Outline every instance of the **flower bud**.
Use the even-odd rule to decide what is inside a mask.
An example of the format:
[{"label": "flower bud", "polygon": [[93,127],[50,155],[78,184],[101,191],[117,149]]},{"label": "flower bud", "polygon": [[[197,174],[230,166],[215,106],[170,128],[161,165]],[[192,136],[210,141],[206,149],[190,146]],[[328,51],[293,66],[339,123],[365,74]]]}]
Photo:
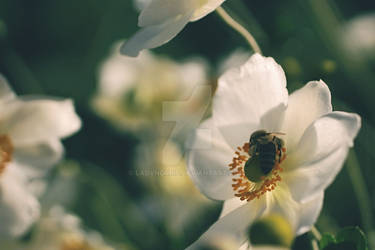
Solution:
[{"label": "flower bud", "polygon": [[272,214],[262,218],[257,221],[251,226],[249,230],[249,234],[250,240],[252,245],[275,245],[279,246],[290,247],[292,244],[294,237],[293,231],[291,226],[289,222],[281,216],[276,214]]}]

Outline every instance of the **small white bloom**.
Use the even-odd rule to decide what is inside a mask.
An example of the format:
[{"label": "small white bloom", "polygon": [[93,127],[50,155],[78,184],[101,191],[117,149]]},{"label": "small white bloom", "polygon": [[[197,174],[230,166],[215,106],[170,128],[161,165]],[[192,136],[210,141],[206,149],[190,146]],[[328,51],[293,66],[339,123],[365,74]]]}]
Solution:
[{"label": "small white bloom", "polygon": [[40,210],[37,197],[43,190],[45,183],[41,178],[47,170],[61,158],[63,153],[63,148],[60,139],[68,136],[77,131],[81,126],[81,122],[74,110],[73,104],[71,100],[64,100],[32,97],[32,96],[17,97],[9,87],[4,78],[0,77],[0,101],[1,105],[0,110],[1,115],[0,126],[0,236],[9,237],[18,236],[25,232],[29,227],[39,216]]},{"label": "small white bloom", "polygon": [[188,22],[196,21],[210,13],[222,4],[226,0],[152,0],[149,4],[144,4],[144,8],[140,14],[138,21],[138,25],[142,28],[122,46],[121,51],[124,54],[130,56],[137,56],[141,50],[153,48],[160,46],[168,42],[182,30]]},{"label": "small white bloom", "polygon": [[[207,67],[205,62],[200,59],[192,59],[179,63],[165,57],[155,55],[148,51],[143,51],[140,56],[136,58],[132,58],[121,56],[118,52],[118,46],[115,46],[114,51],[103,64],[100,69],[98,92],[94,98],[92,103],[94,108],[100,115],[109,120],[118,128],[128,130],[133,130],[138,131],[145,128],[151,128],[154,130],[158,123],[172,119],[200,120],[202,117],[202,103],[207,103],[209,98],[202,90],[209,88],[208,81]],[[193,117],[198,115],[198,119]],[[170,106],[166,106],[169,102]]]},{"label": "small white bloom", "polygon": [[375,13],[369,13],[362,15],[358,16],[348,21],[343,27],[341,33],[342,41],[345,49],[350,52],[352,57],[358,58],[362,58],[375,59]]},{"label": "small white bloom", "polygon": [[[188,158],[188,169],[191,177],[202,192],[212,199],[225,201],[220,218],[198,241],[204,240],[219,232],[232,234],[237,237],[239,247],[246,239],[245,231],[254,220],[272,213],[280,215],[291,223],[294,233],[298,235],[308,231],[315,222],[321,210],[325,188],[333,181],[343,164],[349,148],[360,127],[360,117],[356,114],[332,111],[330,91],[324,81],[313,81],[288,96],[285,74],[280,66],[271,58],[266,58],[256,54],[249,59],[243,66],[230,70],[220,78],[217,91],[213,101],[213,115],[198,128],[194,138],[190,144],[191,151]],[[269,171],[265,171],[264,166],[259,164],[257,169],[262,172],[260,177],[253,172],[254,168],[245,167],[247,160],[251,158],[249,152],[249,137],[256,130],[265,130],[272,133],[273,140],[282,139],[285,145],[277,146],[273,155],[274,163]],[[254,156],[258,155],[260,151],[255,151]]]},{"label": "small white bloom", "polygon": [[135,175],[144,182],[145,186],[149,188],[152,194],[143,201],[145,209],[153,216],[160,219],[165,224],[169,234],[178,237],[182,237],[185,233],[186,225],[196,217],[196,214],[210,206],[213,202],[201,194],[187,174],[186,163],[182,153],[179,149],[178,145],[172,142],[164,142],[159,140],[155,144],[151,142],[141,144],[137,149],[135,167]]},{"label": "small white bloom", "polygon": [[47,213],[42,215],[39,221],[36,223],[30,240],[26,242],[19,242],[15,241],[7,243],[12,245],[13,248],[8,249],[27,250],[75,250],[79,249],[86,250],[114,250],[115,248],[106,243],[103,238],[98,232],[85,230],[83,228],[80,218],[72,214],[67,213],[61,206],[53,206]]}]

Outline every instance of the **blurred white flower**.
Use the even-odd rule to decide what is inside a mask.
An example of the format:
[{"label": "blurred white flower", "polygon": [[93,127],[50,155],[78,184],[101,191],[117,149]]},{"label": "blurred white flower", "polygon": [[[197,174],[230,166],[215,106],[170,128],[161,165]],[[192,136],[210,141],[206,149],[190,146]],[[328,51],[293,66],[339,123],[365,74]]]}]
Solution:
[{"label": "blurred white flower", "polygon": [[67,213],[61,206],[54,206],[44,215],[40,219],[36,224],[30,240],[26,242],[9,242],[8,244],[12,246],[12,249],[23,250],[113,250],[116,249],[105,242],[100,234],[94,231],[90,231],[84,230],[80,218],[74,215]]},{"label": "blurred white flower", "polygon": [[[200,125],[190,145],[191,151],[188,157],[188,170],[191,177],[202,192],[212,199],[225,201],[220,218],[197,242],[201,241],[219,232],[233,234],[238,240],[238,246],[242,245],[246,239],[245,231],[253,221],[260,217],[270,214],[278,214],[289,221],[294,233],[298,235],[308,231],[315,222],[321,210],[325,188],[333,181],[343,164],[349,148],[360,127],[360,117],[355,114],[332,111],[330,91],[323,81],[310,82],[300,89],[288,96],[285,74],[280,66],[271,58],[265,58],[256,53],[243,66],[230,70],[220,78],[217,91],[213,101],[213,113],[211,118]],[[251,159],[249,139],[253,132],[258,130],[266,130],[274,142],[284,140],[284,145],[266,143],[261,145],[273,145],[271,150],[265,151],[272,155],[266,160],[272,160],[271,169],[265,169],[264,165],[251,163],[245,167],[247,160]],[[260,159],[258,148],[251,147],[255,151],[253,160]]]},{"label": "blurred white flower", "polygon": [[290,248],[281,247],[268,245],[263,245],[265,246],[258,246],[247,248],[241,248],[241,250],[249,249],[252,250],[290,250]]},{"label": "blurred white flower", "polygon": [[251,53],[241,48],[237,48],[239,49],[234,50],[230,55],[226,57],[220,62],[218,67],[218,71],[217,71],[219,75],[223,74],[223,73],[232,68],[238,67],[242,65],[248,60],[251,55]]},{"label": "blurred white flower", "polygon": [[62,158],[63,147],[59,139],[69,136],[80,128],[81,122],[74,110],[72,100],[62,100],[55,98],[42,98],[30,96],[17,97],[10,88],[5,79],[0,77],[0,101],[1,105],[0,138],[0,237],[11,237],[18,236],[25,232],[29,227],[39,216],[40,210],[37,198],[43,191],[45,183],[41,178],[48,169]]},{"label": "blurred white flower", "polygon": [[137,33],[124,43],[121,49],[122,53],[129,56],[137,56],[141,50],[153,48],[160,46],[166,43],[176,36],[185,26],[189,22],[196,21],[213,11],[222,4],[226,0],[152,0],[150,3],[141,2],[140,6],[144,6],[139,16],[138,25],[141,29]]},{"label": "blurred white flower", "polygon": [[135,0],[133,1],[135,6],[138,11],[140,11],[146,7],[152,0]]},{"label": "blurred white flower", "polygon": [[350,20],[344,25],[341,33],[342,37],[341,41],[343,42],[345,49],[351,53],[351,56],[356,57],[374,59],[375,57],[375,13],[371,13],[358,16]]},{"label": "blurred white flower", "polygon": [[144,202],[146,209],[155,217],[165,224],[167,231],[175,237],[182,237],[184,234],[184,228],[190,222],[195,219],[196,215],[199,211],[204,211],[208,206],[214,203],[201,194],[187,174],[186,163],[182,153],[177,144],[170,142],[163,143],[159,141],[153,144],[151,143],[145,143],[140,145],[137,150],[135,165],[135,174],[150,190],[151,195]]},{"label": "blurred white flower", "polygon": [[[163,121],[175,121],[180,119],[191,121],[197,121],[197,125],[202,117],[202,103],[207,103],[211,97],[206,95],[207,89],[211,89],[208,84],[207,67],[204,61],[200,59],[193,59],[182,63],[178,63],[167,58],[155,55],[148,51],[142,52],[140,56],[136,58],[123,57],[118,52],[118,46],[116,46],[113,52],[107,60],[102,65],[100,70],[98,91],[92,102],[93,107],[100,115],[109,120],[118,128],[128,130],[139,131],[147,127],[155,131],[155,127]],[[203,107],[203,112],[208,107]]]}]

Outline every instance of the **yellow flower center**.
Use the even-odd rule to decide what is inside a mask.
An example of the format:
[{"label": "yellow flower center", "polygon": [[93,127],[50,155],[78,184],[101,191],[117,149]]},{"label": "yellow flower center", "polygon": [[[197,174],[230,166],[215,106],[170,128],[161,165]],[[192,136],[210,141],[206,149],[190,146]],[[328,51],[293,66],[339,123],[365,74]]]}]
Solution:
[{"label": "yellow flower center", "polygon": [[77,235],[71,234],[72,235],[67,235],[63,238],[62,243],[60,247],[61,250],[91,250],[93,249],[83,237]]},{"label": "yellow flower center", "polygon": [[14,150],[10,137],[6,135],[0,135],[0,175],[3,173],[6,167],[7,163],[9,163],[12,159],[12,155]]},{"label": "yellow flower center", "polygon": [[[237,149],[231,163],[229,165],[230,170],[235,178],[232,179],[233,181],[232,187],[235,192],[235,196],[240,198],[242,200],[250,201],[256,198],[260,198],[260,196],[275,189],[277,185],[281,180],[280,174],[283,170],[280,165],[286,158],[286,147],[277,148],[274,155],[275,159],[272,163],[272,168],[268,171],[264,171],[263,167],[259,163],[258,159],[254,159],[257,155],[252,156],[249,154],[250,148],[250,143],[246,143],[241,147],[237,147]],[[249,160],[258,160],[251,162],[252,166],[249,166]]]}]

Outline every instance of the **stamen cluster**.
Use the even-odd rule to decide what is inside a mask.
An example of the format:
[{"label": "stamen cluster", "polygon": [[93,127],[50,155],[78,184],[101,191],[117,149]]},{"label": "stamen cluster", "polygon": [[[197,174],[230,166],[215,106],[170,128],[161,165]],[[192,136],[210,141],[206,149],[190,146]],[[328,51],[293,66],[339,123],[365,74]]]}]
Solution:
[{"label": "stamen cluster", "polygon": [[8,135],[0,135],[0,176],[4,171],[6,166],[12,159],[13,149],[14,151],[13,146],[11,140]]},{"label": "stamen cluster", "polygon": [[[230,170],[232,171],[232,175],[237,177],[232,179],[233,181],[232,187],[235,192],[235,196],[240,198],[240,200],[245,200],[250,201],[256,198],[260,199],[260,196],[275,189],[278,182],[282,180],[280,173],[284,170],[279,166],[286,157],[285,153],[280,161],[277,161],[271,172],[265,176],[261,177],[261,182],[253,182],[248,179],[245,175],[244,168],[245,163],[250,159],[249,151],[250,145],[249,143],[245,143],[242,147],[237,147],[237,149],[231,163],[229,165]],[[282,148],[282,151],[285,152],[285,148]],[[279,154],[279,152],[276,153]]]}]

